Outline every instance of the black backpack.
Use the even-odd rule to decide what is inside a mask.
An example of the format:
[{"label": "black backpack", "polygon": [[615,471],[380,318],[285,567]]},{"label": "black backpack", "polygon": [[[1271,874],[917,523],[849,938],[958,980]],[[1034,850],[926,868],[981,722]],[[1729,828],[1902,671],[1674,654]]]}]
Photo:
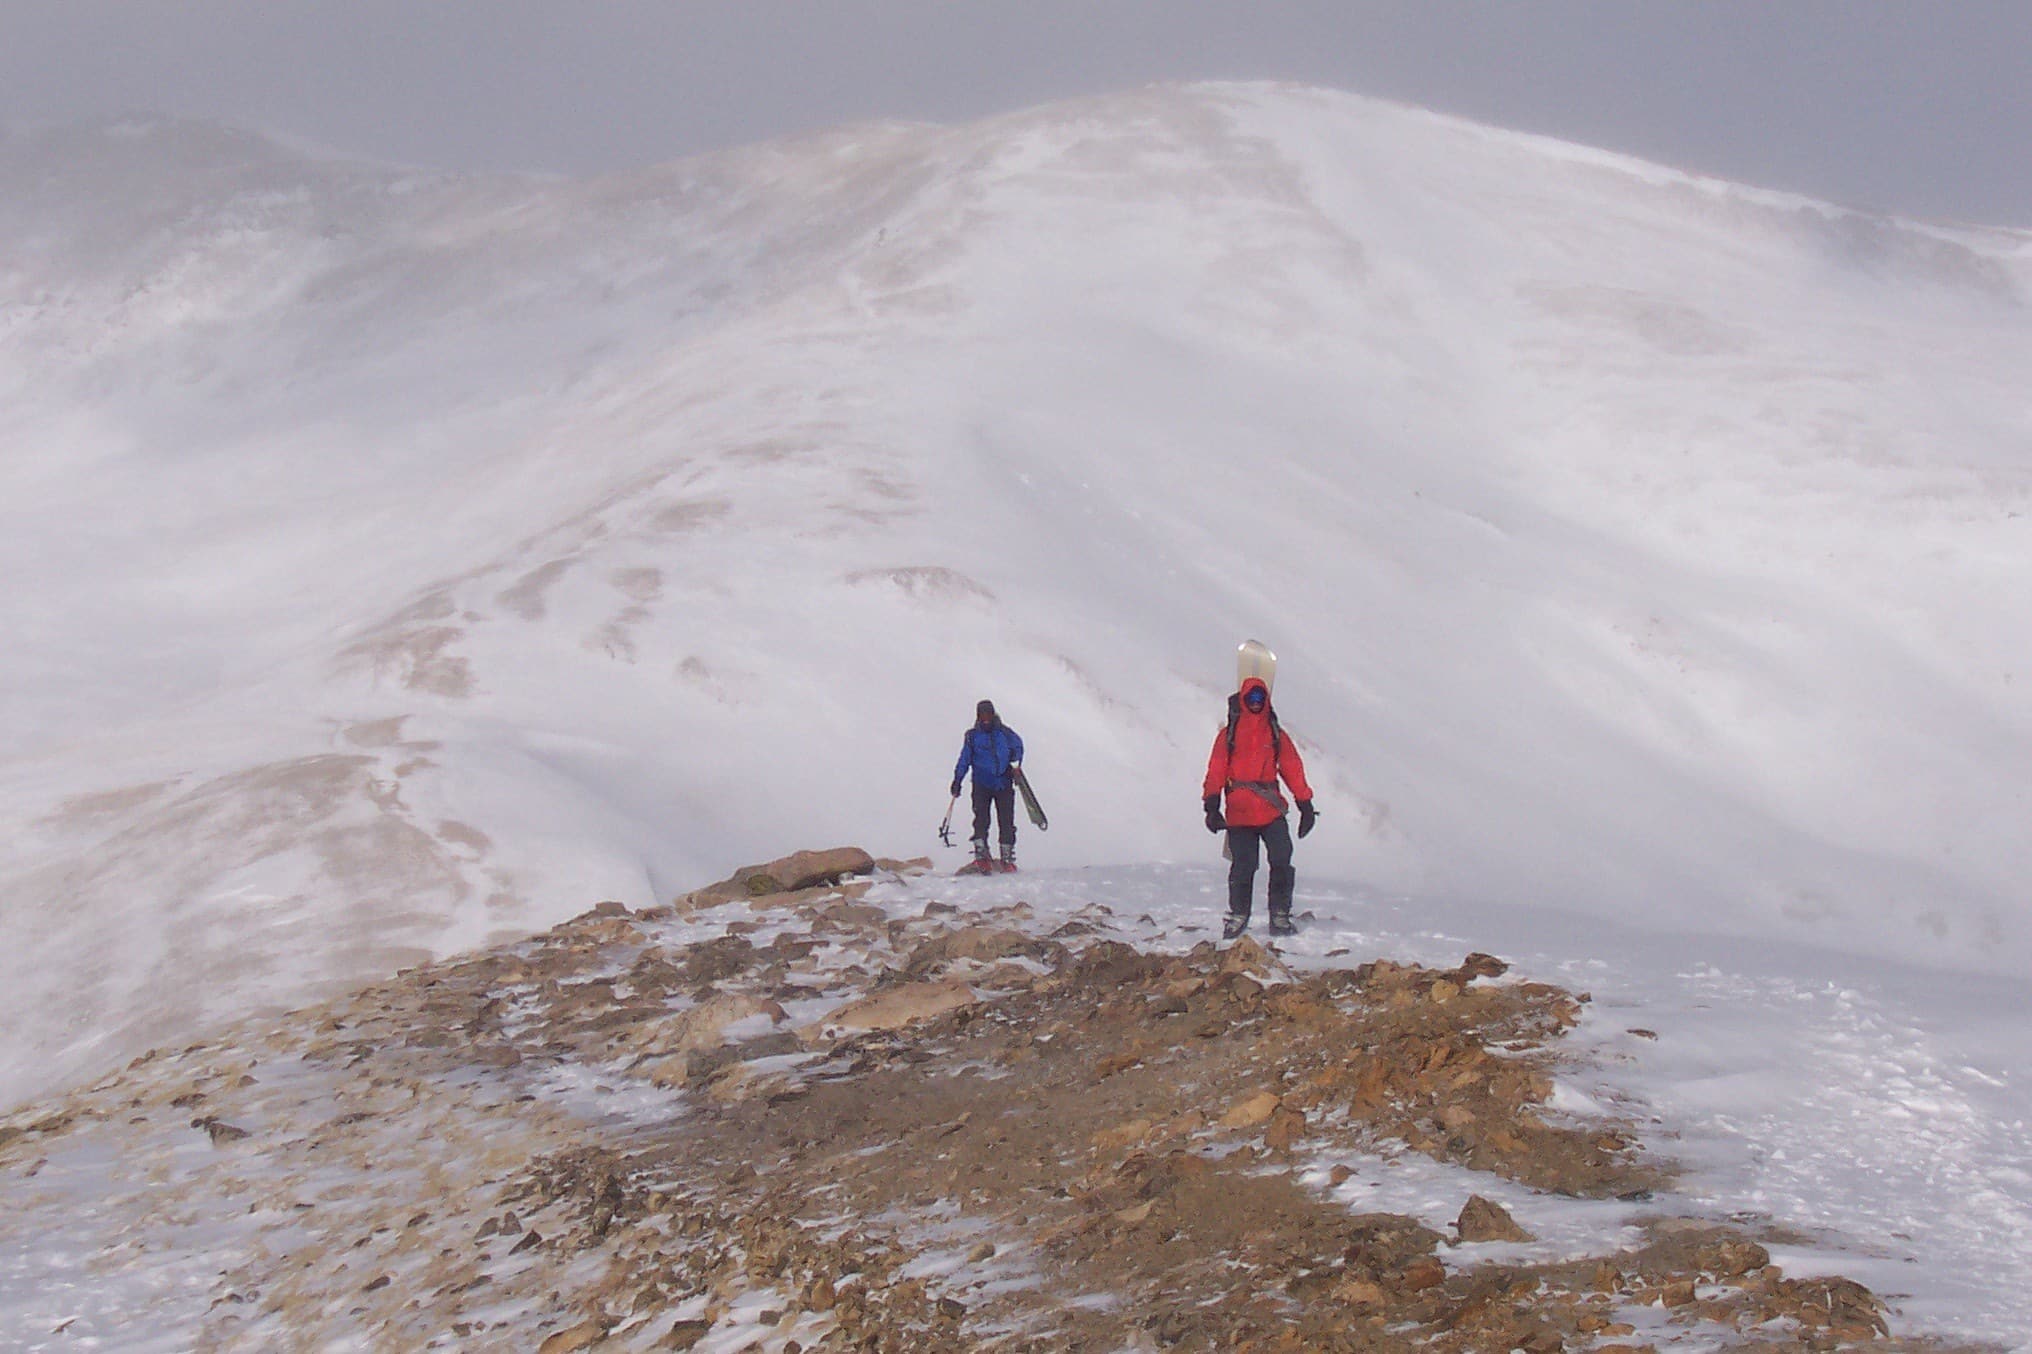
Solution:
[{"label": "black backpack", "polygon": [[[1231,763],[1234,753],[1237,727],[1242,710],[1240,692],[1232,693],[1228,699],[1228,714],[1226,726],[1226,749]],[[1266,701],[1266,710],[1268,714],[1271,733],[1271,745],[1273,769],[1281,762],[1281,727],[1274,710]]]}]

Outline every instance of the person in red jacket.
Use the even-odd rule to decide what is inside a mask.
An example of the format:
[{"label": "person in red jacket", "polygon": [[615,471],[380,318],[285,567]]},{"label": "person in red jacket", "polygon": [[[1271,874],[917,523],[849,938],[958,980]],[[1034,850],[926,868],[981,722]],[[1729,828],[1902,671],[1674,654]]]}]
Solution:
[{"label": "person in red jacket", "polygon": [[1261,678],[1249,677],[1229,702],[1229,722],[1216,734],[1202,790],[1206,822],[1209,832],[1227,831],[1230,851],[1229,898],[1222,938],[1233,939],[1245,931],[1251,911],[1252,888],[1260,852],[1267,847],[1269,927],[1273,936],[1294,934],[1291,910],[1295,883],[1292,837],[1286,817],[1288,807],[1278,780],[1290,789],[1299,810],[1298,837],[1305,837],[1315,825],[1316,815],[1302,760],[1294,743],[1280,728],[1270,702],[1268,688]]}]

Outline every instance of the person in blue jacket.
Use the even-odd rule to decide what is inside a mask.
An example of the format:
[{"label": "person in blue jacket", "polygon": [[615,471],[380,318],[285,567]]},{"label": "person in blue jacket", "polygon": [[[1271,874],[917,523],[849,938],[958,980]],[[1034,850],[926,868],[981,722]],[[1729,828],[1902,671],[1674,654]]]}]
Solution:
[{"label": "person in blue jacket", "polygon": [[1021,736],[1002,722],[990,700],[979,700],[975,724],[966,731],[949,792],[956,798],[968,773],[972,774],[973,833],[971,842],[976,862],[988,862],[988,834],[991,808],[999,818],[1000,859],[1003,865],[1013,869],[1016,833],[1015,808],[1015,776],[1025,752]]}]

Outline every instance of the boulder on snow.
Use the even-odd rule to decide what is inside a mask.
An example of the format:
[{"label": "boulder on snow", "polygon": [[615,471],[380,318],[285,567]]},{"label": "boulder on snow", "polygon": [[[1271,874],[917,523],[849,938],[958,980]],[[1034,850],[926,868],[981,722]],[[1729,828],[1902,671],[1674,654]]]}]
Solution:
[{"label": "boulder on snow", "polygon": [[1499,1204],[1480,1195],[1470,1197],[1458,1216],[1456,1227],[1461,1243],[1490,1242],[1528,1242],[1536,1240],[1535,1236],[1519,1225],[1508,1211]]},{"label": "boulder on snow", "polygon": [[736,900],[761,898],[835,886],[845,879],[873,875],[878,864],[869,853],[855,846],[816,851],[801,851],[768,863],[740,867],[728,878],[680,896],[672,906],[678,914],[686,914]]},{"label": "boulder on snow", "polygon": [[741,867],[732,878],[749,898],[837,884],[848,878],[873,874],[875,863],[870,853],[855,847],[843,847],[820,851],[801,851],[765,865]]}]

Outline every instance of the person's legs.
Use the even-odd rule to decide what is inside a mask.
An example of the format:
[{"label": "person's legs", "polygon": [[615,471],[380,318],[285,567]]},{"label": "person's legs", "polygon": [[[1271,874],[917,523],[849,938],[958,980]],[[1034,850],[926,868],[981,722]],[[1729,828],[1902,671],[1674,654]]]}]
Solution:
[{"label": "person's legs", "polygon": [[1016,835],[1015,806],[1016,791],[1013,784],[995,792],[994,801],[999,829],[998,837],[1000,858],[1004,863],[1013,864]]},{"label": "person's legs", "polygon": [[1273,924],[1290,917],[1295,887],[1295,870],[1293,866],[1293,842],[1287,818],[1280,817],[1260,831],[1268,858],[1268,908]]},{"label": "person's legs", "polygon": [[1231,861],[1229,875],[1228,914],[1246,919],[1251,913],[1253,881],[1259,862],[1262,829],[1247,827],[1230,827],[1228,833]]},{"label": "person's legs", "polygon": [[976,778],[972,786],[973,826],[971,843],[975,860],[987,860],[989,855],[988,842],[991,808],[994,802],[994,792],[983,787]]}]

